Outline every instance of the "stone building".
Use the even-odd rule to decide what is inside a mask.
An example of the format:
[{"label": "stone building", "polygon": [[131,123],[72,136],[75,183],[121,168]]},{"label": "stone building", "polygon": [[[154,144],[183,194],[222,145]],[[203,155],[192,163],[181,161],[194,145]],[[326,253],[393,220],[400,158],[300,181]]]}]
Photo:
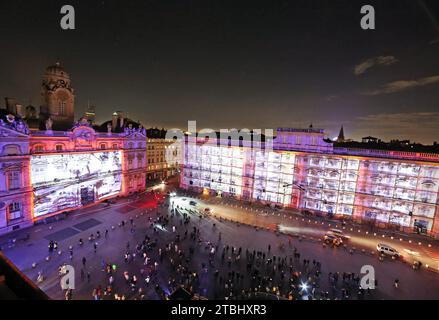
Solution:
[{"label": "stone building", "polygon": [[172,139],[167,139],[166,136],[167,131],[164,129],[151,128],[147,130],[147,148],[146,152],[147,162],[147,182],[163,180],[179,174],[182,154],[182,144],[177,142]]},{"label": "stone building", "polygon": [[[12,108],[0,109],[0,234],[29,226],[40,220],[62,213],[67,213],[79,208],[91,205],[115,197],[127,195],[145,190],[146,152],[146,130],[140,126],[134,126],[129,123],[114,131],[111,126],[104,129],[94,126],[84,117],[73,124],[74,97],[68,74],[57,64],[48,68],[43,78],[42,91],[43,105],[37,118],[35,109],[31,105],[25,109],[24,116],[13,112]],[[37,122],[41,130],[35,129]]]},{"label": "stone building", "polygon": [[268,205],[287,207],[306,211],[321,215],[334,216],[374,225],[408,231],[413,230],[439,237],[439,153],[431,153],[334,147],[332,143],[325,141],[323,130],[310,129],[279,128],[271,146],[264,144],[256,148],[245,141],[241,144],[218,140],[213,144],[200,137],[186,137],[184,148],[184,159],[180,181],[181,188],[218,196],[227,196]]}]

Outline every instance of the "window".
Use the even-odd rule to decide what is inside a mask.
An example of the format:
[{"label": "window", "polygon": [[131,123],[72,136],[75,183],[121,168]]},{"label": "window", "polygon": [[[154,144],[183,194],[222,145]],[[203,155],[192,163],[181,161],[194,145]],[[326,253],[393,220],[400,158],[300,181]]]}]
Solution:
[{"label": "window", "polygon": [[35,145],[34,150],[36,152],[40,152],[44,151],[44,146],[42,145]]},{"label": "window", "polygon": [[21,206],[19,202],[13,202],[9,204],[8,209],[8,216],[9,220],[13,220],[18,219],[22,217]]},{"label": "window", "polygon": [[133,148],[133,144],[131,141],[128,145],[128,148],[131,149]]},{"label": "window", "polygon": [[66,103],[65,101],[61,101],[60,100],[59,105],[58,115],[62,116],[66,114]]},{"label": "window", "polygon": [[112,145],[113,150],[114,149],[117,149],[118,148],[118,144],[116,143]]},{"label": "window", "polygon": [[62,151],[63,149],[63,145],[61,144],[57,144],[56,147],[56,151]]},{"label": "window", "polygon": [[12,171],[7,173],[7,184],[8,190],[20,189],[20,171]]},{"label": "window", "polygon": [[16,155],[20,153],[20,147],[17,145],[6,145],[3,149],[3,155]]},{"label": "window", "polygon": [[106,144],[105,143],[101,143],[100,145],[100,149],[106,149]]}]

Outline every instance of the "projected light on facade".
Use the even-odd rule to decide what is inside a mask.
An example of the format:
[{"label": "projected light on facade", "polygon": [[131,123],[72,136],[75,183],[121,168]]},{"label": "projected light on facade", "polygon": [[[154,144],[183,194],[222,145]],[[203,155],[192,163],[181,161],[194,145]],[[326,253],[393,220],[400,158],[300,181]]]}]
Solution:
[{"label": "projected light on facade", "polygon": [[199,191],[205,188],[247,200],[305,209],[330,215],[351,216],[378,224],[383,223],[408,227],[418,227],[431,230],[437,217],[436,211],[439,187],[439,166],[432,164],[399,160],[392,160],[352,156],[317,154],[304,151],[274,150],[259,150],[230,146],[209,146],[201,144],[187,144],[186,155],[181,182],[181,187],[194,189]]},{"label": "projected light on facade", "polygon": [[121,172],[122,168],[121,159],[121,151],[114,151],[110,152],[79,153],[42,155],[35,155],[31,157],[31,178],[34,189],[34,215],[36,217],[66,209],[85,205],[119,193],[122,187],[121,178]]}]

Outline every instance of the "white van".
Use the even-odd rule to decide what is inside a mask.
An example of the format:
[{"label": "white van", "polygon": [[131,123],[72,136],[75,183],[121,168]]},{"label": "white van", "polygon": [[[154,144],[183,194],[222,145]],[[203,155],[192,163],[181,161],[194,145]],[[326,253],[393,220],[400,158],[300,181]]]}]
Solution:
[{"label": "white van", "polygon": [[380,243],[378,244],[377,245],[377,251],[381,253],[382,254],[387,255],[398,258],[399,256],[400,258],[400,253],[395,249],[390,246],[385,244]]}]

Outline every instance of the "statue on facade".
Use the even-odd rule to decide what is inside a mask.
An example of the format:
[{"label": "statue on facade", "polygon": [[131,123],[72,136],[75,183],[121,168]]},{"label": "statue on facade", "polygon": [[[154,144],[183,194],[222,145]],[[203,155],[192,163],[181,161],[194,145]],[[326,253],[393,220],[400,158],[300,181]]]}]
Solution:
[{"label": "statue on facade", "polygon": [[45,126],[47,131],[48,131],[52,130],[53,120],[49,117],[45,122]]},{"label": "statue on facade", "polygon": [[89,120],[85,117],[81,117],[78,121],[75,122],[72,128],[73,129],[83,126],[89,127],[91,128],[92,126]]},{"label": "statue on facade", "polygon": [[111,134],[112,130],[112,125],[113,124],[109,123],[107,125],[107,133],[110,134]]},{"label": "statue on facade", "polygon": [[29,132],[27,125],[23,122],[25,121],[19,120],[16,125],[16,130],[22,133],[28,134]]}]

